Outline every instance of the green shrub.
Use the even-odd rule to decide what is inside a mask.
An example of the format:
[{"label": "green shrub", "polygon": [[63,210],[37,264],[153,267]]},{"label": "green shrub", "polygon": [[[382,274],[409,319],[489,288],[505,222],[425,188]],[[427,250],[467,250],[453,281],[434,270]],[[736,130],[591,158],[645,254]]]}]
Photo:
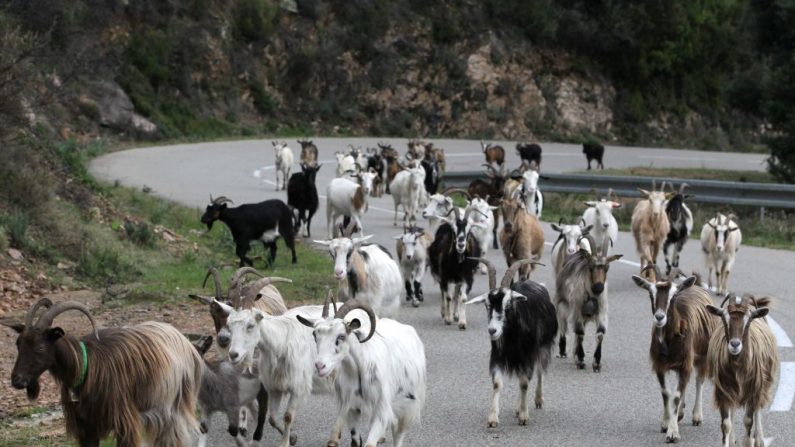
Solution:
[{"label": "green shrub", "polygon": [[2,217],[2,223],[7,232],[7,237],[9,240],[11,246],[22,249],[28,247],[30,243],[28,232],[30,224],[30,218],[24,211],[14,211],[7,215]]},{"label": "green shrub", "polygon": [[171,78],[171,71],[169,62],[171,50],[171,40],[167,34],[161,30],[149,28],[145,28],[132,34],[132,36],[127,47],[126,56],[127,61],[138,69],[148,80],[153,86],[157,87],[166,83]]},{"label": "green shrub", "polygon": [[84,248],[78,261],[77,270],[82,277],[97,284],[106,284],[110,280],[117,283],[130,280],[138,275],[138,271],[132,262],[122,256],[122,250],[100,244],[93,244]]},{"label": "green shrub", "polygon": [[235,24],[234,30],[236,37],[246,43],[250,43],[263,40],[270,36],[273,31],[273,22],[277,9],[272,0],[238,0],[234,10]]},{"label": "green shrub", "polygon": [[148,248],[153,248],[156,246],[157,236],[149,225],[145,222],[137,223],[130,221],[125,221],[124,226],[125,234],[130,241],[140,246]]},{"label": "green shrub", "polygon": [[10,246],[10,238],[8,234],[8,232],[4,226],[0,226],[0,252],[5,252]]},{"label": "green shrub", "polygon": [[261,82],[252,82],[249,86],[252,96],[252,100],[255,108],[261,115],[268,116],[274,112],[276,108],[275,102],[267,92]]}]

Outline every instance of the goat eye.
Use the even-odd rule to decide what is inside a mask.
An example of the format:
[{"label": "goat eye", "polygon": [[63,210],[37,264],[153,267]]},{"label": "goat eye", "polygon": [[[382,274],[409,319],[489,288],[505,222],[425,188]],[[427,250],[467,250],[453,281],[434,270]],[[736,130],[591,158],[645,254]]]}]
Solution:
[{"label": "goat eye", "polygon": [[345,335],[341,335],[337,338],[336,343],[336,345],[339,346],[340,344],[341,343],[345,341],[346,337]]},{"label": "goat eye", "polygon": [[252,331],[254,329],[254,325],[253,324],[249,324],[248,326],[247,324],[247,331]]}]

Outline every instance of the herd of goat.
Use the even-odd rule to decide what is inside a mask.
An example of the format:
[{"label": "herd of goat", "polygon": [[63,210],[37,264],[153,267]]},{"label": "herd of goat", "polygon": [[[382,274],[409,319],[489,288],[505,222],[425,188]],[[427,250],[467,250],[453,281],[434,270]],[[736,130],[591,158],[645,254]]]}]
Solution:
[{"label": "herd of goat", "polygon": [[[11,384],[36,399],[40,375],[48,370],[60,384],[67,431],[82,446],[94,446],[111,433],[119,446],[185,446],[196,442],[205,445],[212,413],[226,414],[229,433],[238,445],[248,445],[248,417],[257,417],[253,440],[260,441],[266,421],[281,434],[280,447],[298,442],[292,430],[300,408],[312,394],[330,393],[337,397],[338,411],[327,445],[340,446],[344,433],[350,433],[351,445],[374,447],[391,433],[394,445],[400,447],[407,431],[419,420],[426,394],[426,361],[423,343],[414,328],[395,320],[403,298],[417,308],[424,300],[421,282],[428,268],[441,289],[441,316],[445,324],[467,329],[466,306],[485,303],[491,347],[489,366],[493,387],[487,426],[497,427],[504,375],[520,380],[520,400],[515,415],[522,426],[529,422],[527,394],[532,376],[536,375],[535,408],[544,406],[543,380],[557,338],[559,357],[566,357],[569,324],[575,337],[573,355],[577,369],[585,369],[583,341],[588,322],[597,328],[592,370],[601,371],[602,344],[608,328],[608,275],[610,264],[623,256],[613,252],[619,229],[612,212],[623,205],[612,192],[588,203],[578,222],[551,225],[559,234],[550,254],[556,282],[552,292],[531,277],[543,254],[541,148],[536,144],[517,144],[521,165],[509,171],[502,146],[482,144],[486,177],[473,181],[467,189],[438,190],[445,171],[444,150],[412,139],[405,157],[389,145],[337,153],[337,175],[325,190],[328,239],[314,241],[328,249],[339,291],[329,293],[322,306],[310,305],[288,309],[274,284],[290,279],[261,277],[246,254],[252,241],[261,241],[268,251],[267,264],[275,260],[277,239],[283,238],[296,264],[295,236],[311,237],[310,224],[320,202],[314,179],[320,167],[317,147],[310,141],[300,141],[300,172],[290,174],[294,156],[287,144],[274,142],[278,190],[287,190],[287,203],[277,199],[230,208],[228,197],[212,198],[200,220],[211,229],[216,219],[226,224],[233,235],[240,266],[224,289],[219,272],[212,268],[203,281],[214,280],[213,296],[190,295],[208,307],[215,331],[216,360],[202,358],[214,340],[209,335],[193,343],[170,325],[155,322],[97,330],[89,310],[82,304],[41,299],[28,311],[24,324],[9,325],[19,333],[17,357]],[[650,358],[661,389],[663,408],[661,427],[668,443],[680,441],[678,425],[684,414],[684,396],[691,374],[695,373],[696,397],[691,423],[702,422],[702,387],[705,379],[712,380],[722,421],[723,446],[733,445],[732,411],[745,406],[746,445],[764,446],[760,410],[769,403],[778,365],[775,340],[766,321],[770,298],[730,294],[727,282],[742,236],[734,216],[719,214],[704,224],[700,240],[709,275],[706,285],[698,275],[686,276],[679,268],[679,254],[694,226],[685,185],[652,184],[634,208],[631,226],[642,268],[631,279],[650,296],[652,315]],[[404,233],[396,236],[396,258],[383,246],[368,242],[362,221],[368,209],[368,199],[385,193],[393,195],[396,226],[402,208]],[[81,339],[52,325],[56,315],[71,309],[83,312],[95,330]],[[499,285],[495,265],[485,258],[489,249],[501,249],[508,267]],[[488,274],[488,292],[474,298],[469,295],[478,272]],[[584,146],[584,152],[602,168],[603,146]],[[667,388],[664,375],[671,370],[679,376],[675,391]],[[659,251],[664,251],[665,274],[656,263]],[[418,216],[428,220],[427,229],[417,227]],[[724,301],[715,307],[715,293]]]}]

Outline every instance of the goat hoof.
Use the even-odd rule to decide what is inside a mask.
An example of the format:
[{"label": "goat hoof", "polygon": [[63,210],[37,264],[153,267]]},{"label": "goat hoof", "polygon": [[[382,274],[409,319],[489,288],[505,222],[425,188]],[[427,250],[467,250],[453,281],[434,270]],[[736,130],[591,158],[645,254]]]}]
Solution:
[{"label": "goat hoof", "polygon": [[566,353],[561,353],[556,356],[558,358],[566,358],[568,357]]},{"label": "goat hoof", "polygon": [[523,426],[528,424],[529,420],[529,416],[525,415],[526,416],[520,416],[518,419],[518,424]]},{"label": "goat hoof", "polygon": [[494,420],[489,420],[488,423],[488,428],[496,428],[498,425],[498,421]]},{"label": "goat hoof", "polygon": [[462,330],[466,330],[467,328],[467,324],[465,323],[459,323],[458,326],[459,329]]},{"label": "goat hoof", "polygon": [[678,443],[680,439],[681,438],[677,435],[668,435],[670,436],[666,436],[666,443]]},{"label": "goat hoof", "polygon": [[535,405],[536,409],[542,409],[543,405],[543,399],[539,400],[537,400],[535,401]]},{"label": "goat hoof", "polygon": [[444,321],[446,325],[450,325],[452,324],[452,320],[447,318],[445,318]]},{"label": "goat hoof", "polygon": [[297,443],[298,438],[297,435],[293,434],[291,434],[290,437],[289,442],[291,446],[295,446]]},{"label": "goat hoof", "polygon": [[327,446],[328,447],[339,447],[339,443],[336,441],[335,441],[331,440],[333,441],[328,441]]},{"label": "goat hoof", "polygon": [[576,363],[576,367],[581,370],[585,369],[585,363],[580,361],[577,361]]},{"label": "goat hoof", "polygon": [[695,426],[700,426],[702,422],[703,421],[694,419],[692,422],[692,425]]},{"label": "goat hoof", "polygon": [[419,307],[420,302],[417,298],[413,299],[411,303],[413,307],[417,308],[418,307]]},{"label": "goat hoof", "polygon": [[244,438],[247,437],[247,429],[245,428],[240,428],[239,431],[239,435]]},{"label": "goat hoof", "polygon": [[[593,367],[593,371],[596,373],[600,372],[601,368],[601,365],[597,364],[594,364]],[[681,420],[681,417],[680,418]]]}]

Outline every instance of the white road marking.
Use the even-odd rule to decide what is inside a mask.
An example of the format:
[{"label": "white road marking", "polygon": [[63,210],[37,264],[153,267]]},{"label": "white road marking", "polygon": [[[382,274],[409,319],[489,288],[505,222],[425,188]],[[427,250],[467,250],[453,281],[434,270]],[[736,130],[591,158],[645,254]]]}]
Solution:
[{"label": "white road marking", "polygon": [[672,160],[695,161],[714,161],[718,159],[714,158],[697,157],[687,156],[679,156],[657,155],[642,155],[637,158],[646,159],[657,159]]},{"label": "white road marking", "polygon": [[780,373],[778,386],[775,395],[774,400],[769,409],[770,412],[783,412],[790,411],[792,408],[793,400],[795,400],[795,362],[781,362]]},{"label": "white road marking", "polygon": [[777,341],[777,346],[785,348],[790,348],[794,346],[792,342],[784,330],[772,317],[768,316],[767,319],[770,327]]}]

